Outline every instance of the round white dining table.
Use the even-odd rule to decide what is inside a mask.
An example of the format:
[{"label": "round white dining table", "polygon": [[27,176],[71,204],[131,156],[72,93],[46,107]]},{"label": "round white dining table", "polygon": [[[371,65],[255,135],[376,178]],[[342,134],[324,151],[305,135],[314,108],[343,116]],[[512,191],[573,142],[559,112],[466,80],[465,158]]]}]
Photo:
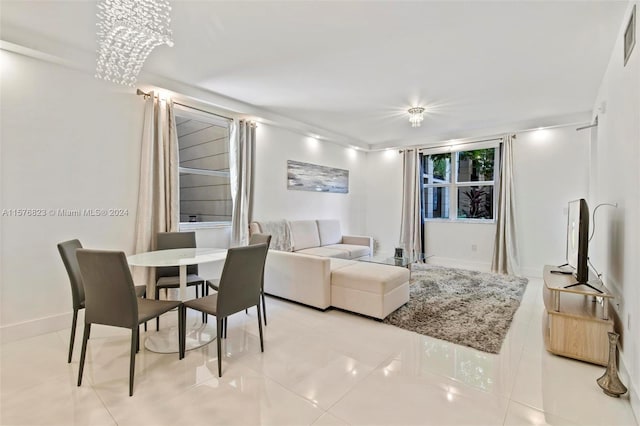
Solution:
[{"label": "round white dining table", "polygon": [[[227,249],[215,248],[183,248],[175,249],[160,250],[140,253],[126,257],[130,266],[153,267],[160,267],[179,266],[179,298],[183,301],[187,299],[186,289],[187,266],[197,264],[226,260]],[[145,348],[153,352],[164,353],[177,353],[179,346],[177,326],[165,328],[155,333],[150,333],[145,341]],[[199,321],[187,325],[186,334],[185,349],[189,350],[204,346],[216,338],[216,327]]]}]

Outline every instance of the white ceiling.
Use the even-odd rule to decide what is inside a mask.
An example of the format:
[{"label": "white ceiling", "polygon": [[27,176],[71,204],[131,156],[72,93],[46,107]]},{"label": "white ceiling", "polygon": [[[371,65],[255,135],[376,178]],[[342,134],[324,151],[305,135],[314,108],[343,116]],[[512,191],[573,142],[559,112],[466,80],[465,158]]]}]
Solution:
[{"label": "white ceiling", "polygon": [[[522,1],[498,2],[476,1],[357,1],[256,2],[236,1],[173,1],[172,22],[175,47],[157,47],[148,59],[144,70],[222,95],[340,134],[375,148],[462,137],[481,130],[501,128],[516,130],[524,123],[542,127],[554,118],[574,116],[591,110],[628,2],[624,1]],[[19,32],[56,41],[91,52],[95,51],[95,1],[0,1],[2,35]],[[406,108],[418,105],[428,108],[421,128],[410,128]]]}]

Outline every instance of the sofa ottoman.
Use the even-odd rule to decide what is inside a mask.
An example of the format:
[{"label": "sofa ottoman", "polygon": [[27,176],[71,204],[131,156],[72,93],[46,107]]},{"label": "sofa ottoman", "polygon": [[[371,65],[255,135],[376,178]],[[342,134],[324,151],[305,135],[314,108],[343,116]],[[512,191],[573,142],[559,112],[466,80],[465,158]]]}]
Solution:
[{"label": "sofa ottoman", "polygon": [[352,264],[346,265],[332,271],[331,276],[331,305],[343,309],[376,318],[383,319],[401,306],[409,301],[409,285],[410,273],[408,269],[394,266],[364,262],[355,262]]}]

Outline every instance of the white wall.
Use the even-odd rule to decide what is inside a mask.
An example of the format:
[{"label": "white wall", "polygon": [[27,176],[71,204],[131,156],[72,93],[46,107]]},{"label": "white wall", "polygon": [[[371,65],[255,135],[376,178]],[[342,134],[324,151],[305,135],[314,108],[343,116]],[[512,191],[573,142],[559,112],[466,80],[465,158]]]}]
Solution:
[{"label": "white wall", "polygon": [[[514,143],[514,163],[517,209],[517,220],[522,274],[541,277],[543,265],[565,263],[566,208],[568,201],[587,196],[588,180],[587,174],[589,145],[588,132],[576,132],[574,126],[519,133]],[[402,157],[396,150],[368,153],[368,172],[370,187],[367,197],[367,233],[379,239],[380,251],[388,253],[398,244],[402,194]],[[489,270],[494,246],[495,225],[433,221],[425,224],[426,253],[433,255],[430,262],[447,265],[457,265],[480,270]]]},{"label": "white wall", "polygon": [[[142,126],[143,101],[129,90],[99,81],[90,76],[59,66],[5,51],[0,51],[2,71],[1,76],[0,124],[2,147],[2,209],[44,209],[46,217],[2,217],[2,295],[0,323],[4,333],[7,326],[35,320],[61,325],[71,310],[71,298],[68,280],[56,247],[58,242],[78,237],[86,247],[132,250],[138,187],[139,143]],[[52,214],[51,209],[117,208],[129,210],[123,217],[59,217]]]},{"label": "white wall", "polygon": [[374,237],[374,246],[375,252],[380,254],[393,253],[394,248],[399,245],[400,233],[400,225],[402,198],[402,157],[397,150],[390,150],[367,153],[367,178],[368,184],[366,206],[366,234]]},{"label": "white wall", "polygon": [[[620,320],[615,326],[622,336],[621,352],[623,361],[629,375],[632,405],[636,418],[640,418],[640,400],[637,395],[640,390],[640,333],[638,327],[640,315],[640,258],[639,243],[640,199],[640,47],[637,42],[627,65],[623,67],[622,38],[633,5],[640,11],[640,3],[636,1],[630,4],[626,13],[594,106],[594,113],[598,115],[599,125],[593,137],[591,166],[597,176],[590,191],[590,205],[591,209],[600,203],[618,203],[618,208],[604,207],[598,210],[596,218],[596,232],[590,246],[590,258],[602,274],[603,282],[618,295],[616,312]],[[636,26],[636,41],[640,39]]]},{"label": "white wall", "polygon": [[[255,193],[253,219],[259,221],[282,220],[326,219],[335,218],[341,221],[343,233],[360,234],[365,231],[364,216],[366,173],[366,154],[360,151],[307,137],[279,127],[262,123],[257,126]],[[320,193],[287,189],[287,159],[349,170],[349,190],[348,194],[334,193]]]},{"label": "white wall", "polygon": [[533,276],[541,276],[542,266],[546,264],[565,264],[566,245],[567,205],[569,201],[587,197],[588,185],[589,131],[576,131],[576,125],[567,127],[521,133],[517,135],[514,150],[514,179],[516,183],[517,223],[521,266],[523,274]]}]

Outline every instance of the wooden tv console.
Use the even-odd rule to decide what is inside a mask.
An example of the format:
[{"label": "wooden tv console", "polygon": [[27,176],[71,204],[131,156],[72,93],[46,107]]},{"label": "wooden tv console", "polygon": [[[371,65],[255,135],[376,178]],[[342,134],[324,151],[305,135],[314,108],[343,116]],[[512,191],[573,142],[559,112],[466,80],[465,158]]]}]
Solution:
[{"label": "wooden tv console", "polygon": [[[614,322],[609,316],[609,303],[613,297],[598,279],[590,280],[589,284],[601,290],[602,294],[584,285],[579,285],[567,288],[566,287],[577,282],[573,275],[551,273],[558,267],[545,265],[543,275],[544,282],[543,293],[545,309],[543,324],[543,330],[545,346],[548,351],[555,354],[605,366],[607,365],[609,346],[607,332],[614,331]],[[602,298],[600,304],[595,298]]]}]

